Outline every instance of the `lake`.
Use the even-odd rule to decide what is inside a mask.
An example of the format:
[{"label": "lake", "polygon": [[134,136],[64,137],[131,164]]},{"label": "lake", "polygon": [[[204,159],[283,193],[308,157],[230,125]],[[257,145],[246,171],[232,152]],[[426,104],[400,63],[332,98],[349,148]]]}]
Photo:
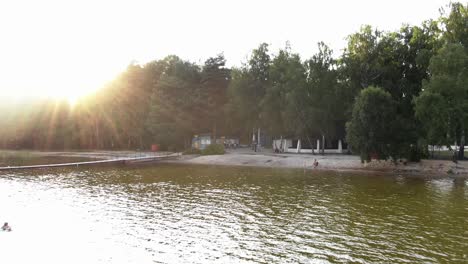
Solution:
[{"label": "lake", "polygon": [[351,174],[294,170],[160,164],[140,167],[88,167],[0,172],[0,222],[8,221],[13,228],[13,232],[0,232],[0,263],[323,263],[468,263],[468,181],[461,178],[436,178]]}]

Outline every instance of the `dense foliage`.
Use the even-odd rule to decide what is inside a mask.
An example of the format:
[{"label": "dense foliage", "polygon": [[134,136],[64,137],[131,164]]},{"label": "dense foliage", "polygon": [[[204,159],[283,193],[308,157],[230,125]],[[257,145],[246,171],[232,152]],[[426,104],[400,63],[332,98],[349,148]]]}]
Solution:
[{"label": "dense foliage", "polygon": [[357,98],[353,108],[352,117],[351,121],[347,124],[347,140],[351,145],[353,152],[360,153],[362,160],[370,161],[373,158],[386,159],[392,156],[393,135],[395,126],[396,104],[389,92],[382,89],[371,86],[362,90]]},{"label": "dense foliage", "polygon": [[[353,150],[366,160],[373,156],[384,158],[410,157],[415,152],[422,152],[426,144],[450,145],[456,142],[463,147],[468,127],[467,109],[468,95],[467,87],[468,17],[466,4],[452,2],[437,21],[429,20],[418,26],[403,25],[400,30],[393,32],[380,31],[370,26],[363,26],[360,31],[350,35],[344,53],[336,57],[324,43],[319,43],[317,54],[306,60],[290,50],[289,45],[273,53],[268,44],[263,43],[253,50],[250,56],[240,67],[228,68],[223,54],[209,58],[201,66],[172,55],[143,65],[132,64],[112,82],[93,94],[83,98],[72,107],[66,102],[50,100],[24,100],[20,102],[0,101],[0,148],[66,149],[148,149],[151,144],[159,144],[163,149],[176,150],[187,149],[194,134],[210,133],[214,136],[235,136],[245,143],[250,143],[253,131],[260,129],[271,137],[291,137],[300,138],[311,147],[319,139],[329,146],[333,140],[347,138]],[[346,137],[345,125],[348,121],[348,133]]]},{"label": "dense foliage", "polygon": [[[465,136],[468,132],[468,54],[462,45],[458,44],[448,44],[442,48],[438,54],[431,59],[430,68],[432,75],[430,79],[424,82],[424,91],[416,99],[416,116],[423,122],[429,143],[435,145],[449,145],[455,142],[462,148],[464,147]],[[463,155],[464,149],[459,152],[459,158],[463,159]]]},{"label": "dense foliage", "polygon": [[224,145],[220,144],[210,144],[212,145],[208,145],[205,149],[204,148],[201,152],[202,155],[221,155],[225,153],[225,150]]}]

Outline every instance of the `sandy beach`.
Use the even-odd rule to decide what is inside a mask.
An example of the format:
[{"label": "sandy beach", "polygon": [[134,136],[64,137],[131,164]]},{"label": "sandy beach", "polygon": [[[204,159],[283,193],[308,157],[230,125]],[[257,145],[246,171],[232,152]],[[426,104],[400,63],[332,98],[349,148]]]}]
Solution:
[{"label": "sandy beach", "polygon": [[[419,162],[407,162],[399,161],[396,164],[390,161],[374,161],[367,163],[361,163],[360,158],[354,155],[334,154],[319,155],[287,153],[272,153],[271,149],[264,149],[259,152],[254,152],[247,148],[234,149],[228,149],[224,155],[182,155],[174,159],[162,161],[156,161],[162,163],[185,164],[215,165],[224,166],[241,166],[302,169],[311,170],[363,172],[375,172],[398,175],[401,174],[410,174],[434,176],[455,176],[468,177],[468,161],[460,161],[457,163],[447,160],[423,160]],[[65,157],[86,158],[96,160],[116,159],[142,157],[151,157],[156,155],[169,154],[169,152],[124,151],[77,151],[47,152],[31,151],[27,155],[34,155],[60,157]],[[318,161],[318,166],[314,168],[313,163],[315,159]],[[16,151],[8,151],[12,153]]]},{"label": "sandy beach", "polygon": [[[361,163],[360,158],[354,155],[330,154],[322,155],[300,154],[294,154],[290,153],[284,154],[276,154],[267,149],[262,152],[254,152],[248,149],[239,149],[237,150],[228,150],[226,154],[222,155],[211,155],[207,156],[193,155],[186,155],[182,156],[177,160],[166,161],[164,162],[194,164],[217,165],[240,166],[266,167],[279,168],[295,168],[311,170],[350,171],[356,171],[379,172],[397,174],[417,174],[437,176],[452,175],[456,175],[468,177],[468,161],[460,161],[456,163],[446,160],[423,160],[419,162],[397,162],[396,164],[390,161],[374,161],[367,163]],[[316,158],[318,165],[315,169],[313,163]]]}]

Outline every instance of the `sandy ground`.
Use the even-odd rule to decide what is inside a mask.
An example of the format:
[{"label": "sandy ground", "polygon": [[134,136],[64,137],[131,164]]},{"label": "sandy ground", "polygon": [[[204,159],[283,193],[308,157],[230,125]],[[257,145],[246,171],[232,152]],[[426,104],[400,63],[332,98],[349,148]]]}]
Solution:
[{"label": "sandy ground", "polygon": [[[359,157],[354,155],[347,155],[331,154],[323,155],[301,154],[278,154],[272,153],[271,149],[264,149],[258,153],[246,148],[232,150],[227,150],[227,153],[223,155],[211,155],[207,156],[195,155],[182,155],[176,159],[161,161],[157,162],[196,164],[238,166],[269,167],[276,168],[294,168],[311,170],[354,171],[381,172],[395,174],[415,174],[441,176],[458,175],[464,177],[468,177],[468,161],[460,161],[456,163],[446,160],[423,160],[420,162],[411,162],[407,163],[399,162],[395,164],[389,161],[373,161],[369,163],[361,163]],[[81,157],[100,160],[105,159],[113,159],[143,157],[150,157],[170,153],[166,152],[109,151],[69,151],[67,152],[27,152],[32,154],[50,156]],[[315,169],[313,165],[314,159],[317,159],[319,164]]]},{"label": "sandy ground", "polygon": [[[212,155],[208,156],[188,155],[182,156],[176,161],[166,161],[171,162],[194,164],[219,165],[242,166],[269,167],[294,168],[301,168],[311,170],[353,171],[358,171],[381,172],[396,174],[418,174],[439,176],[448,175],[458,175],[468,177],[468,161],[459,161],[457,164],[451,161],[439,160],[423,160],[420,162],[412,162],[408,163],[398,162],[395,164],[389,161],[374,161],[362,164],[358,156],[350,155],[329,154],[325,155],[297,154],[276,154],[272,153],[267,150],[262,152],[256,153],[246,149],[241,150],[229,150],[225,155]],[[319,164],[315,169],[313,165],[314,159],[317,159]]]}]

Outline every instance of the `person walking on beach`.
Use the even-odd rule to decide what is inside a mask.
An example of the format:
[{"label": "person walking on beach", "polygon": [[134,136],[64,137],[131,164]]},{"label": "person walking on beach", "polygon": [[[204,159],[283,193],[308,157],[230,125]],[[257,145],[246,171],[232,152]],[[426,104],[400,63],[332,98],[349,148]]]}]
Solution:
[{"label": "person walking on beach", "polygon": [[319,164],[317,160],[315,158],[313,164],[314,168],[317,168]]}]

